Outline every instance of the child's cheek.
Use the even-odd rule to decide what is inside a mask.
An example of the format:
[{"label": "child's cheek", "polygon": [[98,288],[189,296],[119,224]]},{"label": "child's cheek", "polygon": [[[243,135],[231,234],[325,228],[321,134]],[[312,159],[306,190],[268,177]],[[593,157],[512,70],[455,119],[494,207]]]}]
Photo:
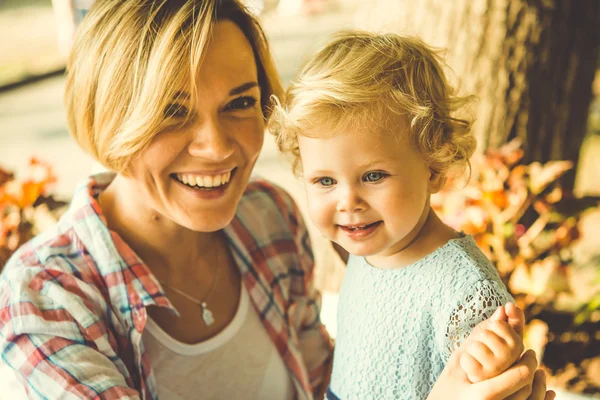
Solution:
[{"label": "child's cheek", "polygon": [[307,203],[309,216],[312,222],[323,235],[331,240],[332,230],[334,229],[335,221],[335,204],[328,202],[325,196],[322,196],[316,193],[307,192]]}]

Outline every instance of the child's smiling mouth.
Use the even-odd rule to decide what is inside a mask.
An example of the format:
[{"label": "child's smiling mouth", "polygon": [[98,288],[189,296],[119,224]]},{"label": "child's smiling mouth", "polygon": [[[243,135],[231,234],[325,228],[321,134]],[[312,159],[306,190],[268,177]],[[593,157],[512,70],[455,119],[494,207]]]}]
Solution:
[{"label": "child's smiling mouth", "polygon": [[361,239],[366,237],[373,233],[384,221],[376,221],[376,222],[365,224],[338,225],[337,226],[348,236],[352,239]]}]

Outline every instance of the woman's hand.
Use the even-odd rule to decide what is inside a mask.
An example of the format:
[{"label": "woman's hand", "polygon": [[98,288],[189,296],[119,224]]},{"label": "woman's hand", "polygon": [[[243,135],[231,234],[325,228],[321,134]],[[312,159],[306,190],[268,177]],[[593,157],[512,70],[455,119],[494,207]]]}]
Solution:
[{"label": "woman's hand", "polygon": [[[453,354],[428,397],[428,400],[456,399],[473,400],[497,400],[506,399],[515,400],[519,399],[526,400],[531,392],[537,363],[534,352],[530,350],[526,351],[517,363],[501,374],[493,378],[477,383],[471,383],[460,365],[461,350],[457,349]],[[536,390],[540,385],[539,380],[536,384]],[[545,381],[542,385],[545,393]],[[537,400],[538,396],[532,398]]]},{"label": "woman's hand", "polygon": [[[546,390],[546,378],[542,369],[536,372],[537,362],[534,351],[529,350],[524,353],[516,364],[497,376],[477,383],[472,383],[460,363],[469,347],[469,343],[478,340],[478,334],[472,334],[463,344],[460,348],[453,352],[448,363],[437,381],[428,398],[430,400],[446,399],[487,400],[554,400],[555,392]],[[474,333],[486,330],[498,320],[506,321],[519,332],[522,331],[522,323],[518,320],[524,320],[518,313],[519,309],[510,304],[507,308],[507,315],[501,314],[502,318],[497,317],[506,310],[499,310],[494,317],[482,322],[475,328]]]}]

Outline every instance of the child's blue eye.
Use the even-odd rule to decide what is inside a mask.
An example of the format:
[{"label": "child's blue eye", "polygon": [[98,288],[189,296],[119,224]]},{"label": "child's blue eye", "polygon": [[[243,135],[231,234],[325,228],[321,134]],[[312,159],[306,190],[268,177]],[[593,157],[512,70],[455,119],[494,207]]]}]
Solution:
[{"label": "child's blue eye", "polygon": [[226,109],[233,110],[243,110],[252,108],[256,105],[257,101],[257,99],[251,96],[244,96],[237,98],[232,101],[227,105]]},{"label": "child's blue eye", "polygon": [[324,187],[328,187],[332,186],[335,182],[334,179],[333,179],[329,177],[326,177],[318,179],[318,183],[322,186]]},{"label": "child's blue eye", "polygon": [[364,178],[364,181],[373,183],[376,182],[380,181],[382,179],[387,175],[381,172],[368,172],[368,173],[364,175],[363,180]]}]

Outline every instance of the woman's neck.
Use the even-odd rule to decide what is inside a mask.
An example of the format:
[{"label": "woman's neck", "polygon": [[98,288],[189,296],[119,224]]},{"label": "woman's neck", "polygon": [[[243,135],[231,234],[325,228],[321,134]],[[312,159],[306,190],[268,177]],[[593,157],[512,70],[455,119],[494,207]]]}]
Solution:
[{"label": "woman's neck", "polygon": [[140,195],[134,183],[125,177],[118,175],[105,191],[100,194],[99,202],[109,228],[119,234],[122,238],[151,269],[158,277],[168,275],[174,278],[178,275],[188,273],[184,268],[197,260],[201,259],[202,254],[206,254],[206,250],[214,245],[218,239],[218,232],[195,232],[184,227],[163,216],[144,201],[144,196]]}]

